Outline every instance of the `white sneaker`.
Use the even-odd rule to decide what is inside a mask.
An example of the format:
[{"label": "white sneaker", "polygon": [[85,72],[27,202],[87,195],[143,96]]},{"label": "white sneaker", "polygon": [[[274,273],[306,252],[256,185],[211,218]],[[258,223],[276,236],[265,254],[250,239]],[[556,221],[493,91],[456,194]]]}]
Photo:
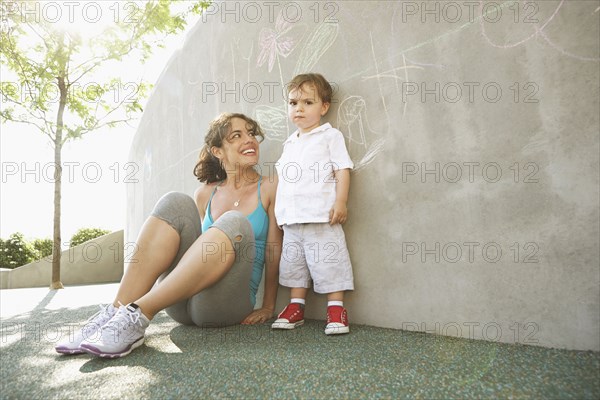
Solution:
[{"label": "white sneaker", "polygon": [[126,356],[134,349],[140,346],[144,343],[144,337],[145,331],[150,322],[141,312],[140,308],[134,304],[120,307],[117,312],[100,330],[100,337],[90,338],[83,341],[80,346],[80,349],[90,354],[106,358],[116,358]]},{"label": "white sneaker", "polygon": [[55,346],[55,350],[59,353],[64,354],[81,354],[85,352],[80,349],[80,345],[84,339],[92,338],[103,325],[107,322],[116,314],[117,310],[112,304],[104,306],[100,305],[100,311],[95,314],[87,320],[86,324],[72,336],[69,332],[69,338]]}]

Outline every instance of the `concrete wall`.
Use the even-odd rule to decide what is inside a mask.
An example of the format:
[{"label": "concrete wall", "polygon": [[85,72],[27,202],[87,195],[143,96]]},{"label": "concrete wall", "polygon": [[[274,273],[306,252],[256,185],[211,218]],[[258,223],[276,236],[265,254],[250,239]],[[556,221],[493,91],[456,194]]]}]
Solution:
[{"label": "concrete wall", "polygon": [[[321,71],[336,87],[335,100],[325,119],[344,132],[356,169],[353,173],[346,233],[355,272],[356,290],[346,298],[352,322],[489,340],[575,349],[600,350],[599,225],[599,14],[597,2],[573,1],[521,2],[353,1],[335,2],[216,2],[170,59],[157,84],[143,116],[129,157],[144,171],[139,184],[129,185],[127,241],[132,243],[157,199],[170,189],[192,194],[197,185],[192,173],[208,122],[222,111],[244,112],[258,119],[268,135],[261,148],[262,173],[272,175],[272,163],[279,158],[282,141],[291,133],[282,86],[298,72]],[[312,296],[307,305],[308,318],[325,318],[324,296]],[[287,302],[287,289],[280,289],[279,308]]]},{"label": "concrete wall", "polygon": [[[97,238],[67,250],[63,251],[61,258],[61,282],[65,285],[75,285],[114,282],[119,282],[123,273],[124,257],[129,259],[133,255],[123,251],[124,230],[120,230]],[[51,282],[52,256],[45,258],[17,268],[0,272],[0,289],[8,289],[34,287],[49,287]]]}]

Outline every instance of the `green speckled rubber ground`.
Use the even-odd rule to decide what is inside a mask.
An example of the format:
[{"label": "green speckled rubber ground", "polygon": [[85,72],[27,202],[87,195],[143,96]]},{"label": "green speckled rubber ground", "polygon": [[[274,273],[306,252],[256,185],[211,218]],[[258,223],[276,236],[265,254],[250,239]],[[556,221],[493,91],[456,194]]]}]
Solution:
[{"label": "green speckled rubber ground", "polygon": [[302,327],[293,331],[271,331],[269,325],[197,328],[178,325],[163,313],[157,315],[147,332],[147,343],[127,357],[115,360],[98,359],[87,355],[65,356],[53,352],[54,341],[69,330],[64,326],[75,326],[96,311],[97,307],[75,299],[86,294],[85,286],[79,291],[69,288],[54,294],[46,289],[0,291],[2,303],[2,336],[0,344],[0,399],[26,399],[151,398],[155,399],[216,398],[348,398],[395,398],[448,399],[453,398],[600,399],[600,353],[561,350],[477,341],[365,326],[353,324],[351,334],[329,337],[323,334],[324,321],[309,321]]}]

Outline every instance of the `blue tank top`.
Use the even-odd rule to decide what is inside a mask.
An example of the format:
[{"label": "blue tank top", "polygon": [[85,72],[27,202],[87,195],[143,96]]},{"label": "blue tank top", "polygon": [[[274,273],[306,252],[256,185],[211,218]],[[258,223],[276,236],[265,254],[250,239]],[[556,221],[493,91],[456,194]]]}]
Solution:
[{"label": "blue tank top", "polygon": [[[247,218],[251,225],[255,236],[256,256],[253,264],[253,268],[250,283],[250,298],[253,306],[256,302],[256,295],[262,276],[264,265],[266,241],[268,232],[269,220],[268,215],[262,204],[260,192],[262,177],[260,177],[258,183],[258,204],[256,208]],[[202,222],[202,232],[204,232],[214,223],[211,212],[211,205],[212,199],[221,181],[215,188],[212,193],[208,203],[204,218]]]}]

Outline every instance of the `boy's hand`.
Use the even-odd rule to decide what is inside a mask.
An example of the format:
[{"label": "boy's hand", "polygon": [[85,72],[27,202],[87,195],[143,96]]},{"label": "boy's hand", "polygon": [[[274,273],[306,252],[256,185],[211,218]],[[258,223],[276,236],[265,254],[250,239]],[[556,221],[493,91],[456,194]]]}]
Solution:
[{"label": "boy's hand", "polygon": [[347,207],[345,202],[341,201],[335,201],[335,202],[329,214],[329,222],[331,226],[338,223],[343,224],[347,221]]}]

